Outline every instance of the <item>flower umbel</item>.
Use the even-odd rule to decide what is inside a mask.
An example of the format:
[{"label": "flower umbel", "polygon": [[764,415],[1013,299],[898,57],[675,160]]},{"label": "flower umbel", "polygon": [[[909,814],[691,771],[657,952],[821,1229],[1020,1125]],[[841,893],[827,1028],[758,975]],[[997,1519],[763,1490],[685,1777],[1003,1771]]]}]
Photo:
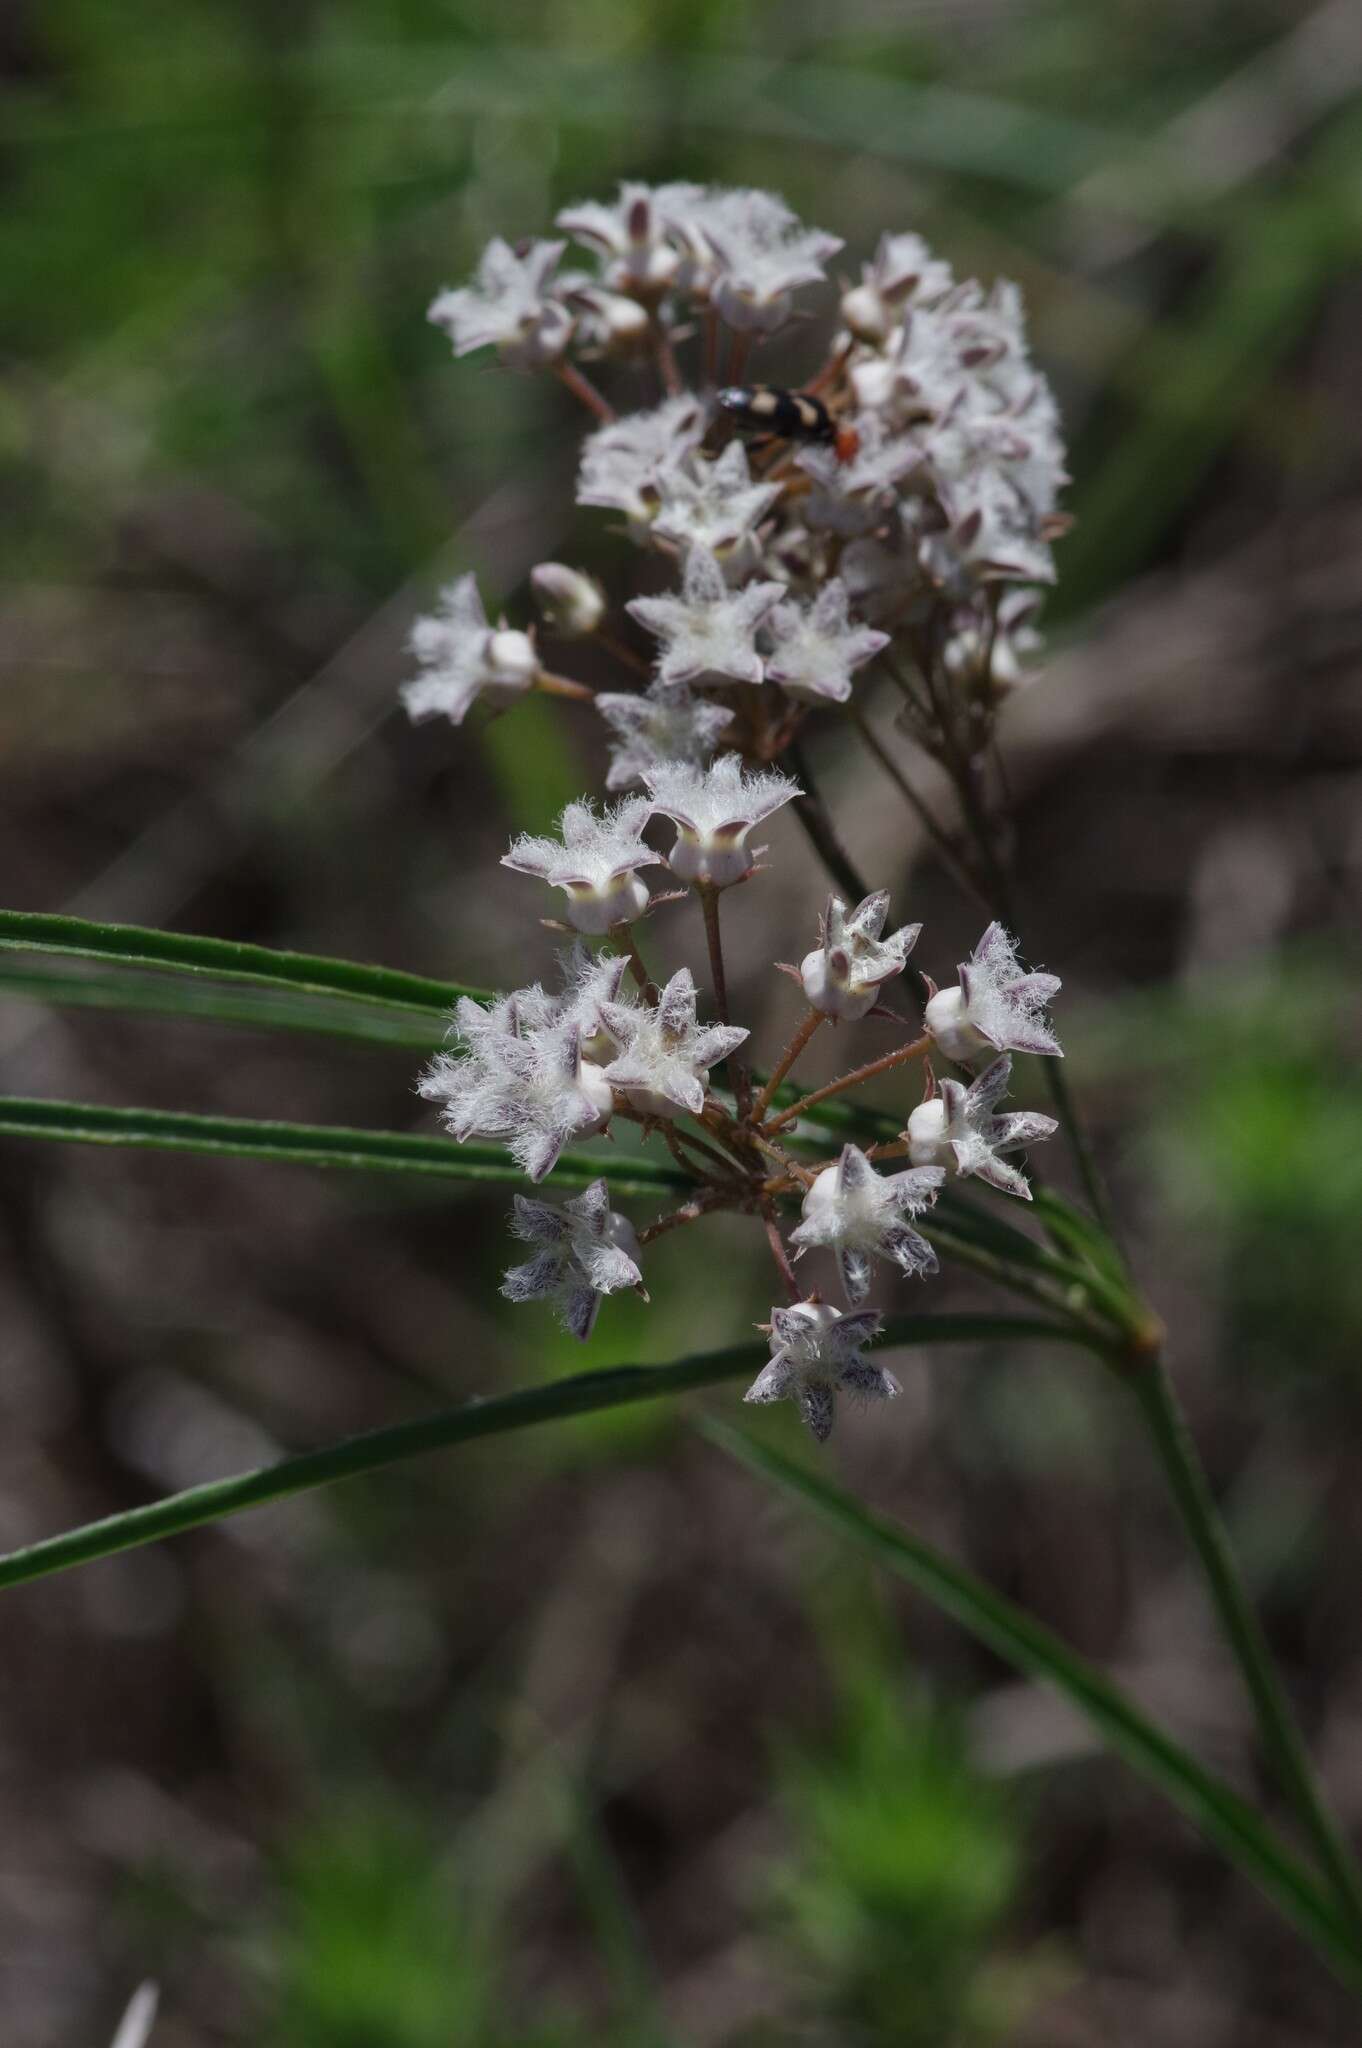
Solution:
[{"label": "flower umbel", "polygon": [[943,1166],[962,1177],[977,1176],[999,1190],[1030,1201],[1031,1190],[1021,1170],[1000,1155],[1050,1137],[1058,1127],[1055,1119],[1033,1111],[998,1115],[995,1108],[1007,1093],[1011,1074],[1011,1057],[1005,1053],[967,1086],[953,1078],[940,1081],[939,1093],[916,1106],[909,1116],[906,1134],[911,1162],[918,1167]]},{"label": "flower umbel", "polygon": [[875,1312],[845,1313],[811,1298],[786,1308],[776,1307],[771,1310],[771,1358],[743,1397],[749,1402],[766,1403],[790,1397],[817,1441],[826,1442],[835,1423],[837,1394],[842,1391],[862,1400],[888,1400],[902,1392],[893,1374],[863,1359],[860,1351],[877,1334],[882,1318]]},{"label": "flower umbel", "polygon": [[515,1194],[512,1226],[514,1234],[537,1249],[530,1260],[505,1272],[501,1293],[515,1303],[545,1298],[554,1304],[564,1328],[581,1342],[590,1338],[602,1297],[629,1287],[643,1293],[638,1239],[630,1220],[610,1208],[607,1182],[601,1177],[561,1208]]}]

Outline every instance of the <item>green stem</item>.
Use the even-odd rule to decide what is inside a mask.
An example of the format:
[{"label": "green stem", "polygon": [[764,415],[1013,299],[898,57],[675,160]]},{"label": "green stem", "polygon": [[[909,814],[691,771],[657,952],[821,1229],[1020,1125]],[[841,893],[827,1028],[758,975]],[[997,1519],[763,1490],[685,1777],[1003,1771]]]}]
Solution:
[{"label": "green stem", "polygon": [[306,994],[343,994],[353,1000],[421,1011],[447,1012],[462,995],[482,996],[484,992],[394,969],[246,943],[58,915],[0,910],[0,946],[58,953],[74,957],[103,958],[209,976],[225,981],[264,982]]},{"label": "green stem", "polygon": [[1336,1894],[1358,1951],[1362,1956],[1362,1879],[1341,1831],[1327,1809],[1304,1742],[1259,1623],[1245,1593],[1210,1486],[1164,1362],[1155,1355],[1128,1378],[1186,1529],[1202,1566],[1214,1603],[1252,1698],[1261,1735],[1280,1782]]},{"label": "green stem", "polygon": [[[138,1508],[91,1523],[0,1556],[0,1588],[18,1585],[201,1526],[238,1512],[467,1441],[697,1388],[758,1370],[769,1354],[765,1343],[751,1340],[660,1366],[632,1365],[590,1372],[489,1399],[475,1399],[456,1408],[361,1435],[229,1478],[199,1485]],[[1000,1340],[1077,1341],[1063,1323],[1034,1318],[923,1315],[895,1318],[884,1327],[884,1342],[899,1345]]]}]

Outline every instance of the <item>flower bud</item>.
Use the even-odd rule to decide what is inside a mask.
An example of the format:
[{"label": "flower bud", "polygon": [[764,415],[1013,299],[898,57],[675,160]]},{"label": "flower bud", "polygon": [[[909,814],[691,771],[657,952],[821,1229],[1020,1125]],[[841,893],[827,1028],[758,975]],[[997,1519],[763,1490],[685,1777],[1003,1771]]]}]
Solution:
[{"label": "flower bud", "polygon": [[864,283],[846,292],[841,301],[840,312],[842,320],[858,341],[876,346],[881,345],[887,339],[891,326],[890,314],[879,291]]},{"label": "flower bud", "polygon": [[906,1130],[910,1163],[916,1167],[941,1167],[953,1176],[957,1171],[956,1153],[947,1139],[948,1116],[946,1104],[939,1095],[916,1105],[909,1115]]},{"label": "flower bud", "polygon": [[940,991],[931,997],[924,1010],[923,1024],[946,1058],[967,1066],[993,1051],[991,1043],[970,1019],[964,990],[957,985]]},{"label": "flower bud", "polygon": [[487,644],[486,659],[488,669],[503,686],[510,689],[526,689],[532,686],[539,674],[541,665],[532,641],[526,633],[503,626],[490,634]]},{"label": "flower bud", "polygon": [[598,630],[606,611],[605,593],[598,582],[581,571],[560,563],[550,562],[537,565],[531,572],[530,582],[536,607],[549,630],[566,640],[589,637]]}]

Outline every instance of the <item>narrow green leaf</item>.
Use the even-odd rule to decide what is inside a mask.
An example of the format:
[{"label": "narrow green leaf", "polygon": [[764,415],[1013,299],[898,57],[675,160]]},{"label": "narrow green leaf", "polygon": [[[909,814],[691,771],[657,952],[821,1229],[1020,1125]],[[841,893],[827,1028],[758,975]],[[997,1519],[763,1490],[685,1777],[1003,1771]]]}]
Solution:
[{"label": "narrow green leaf", "polygon": [[1252,1879],[1349,1983],[1362,1986],[1362,1962],[1316,1877],[1276,1836],[1258,1813],[1148,1717],[1131,1699],[1039,1622],[952,1560],[756,1437],[706,1417],[702,1427],[713,1442],[751,1470],[799,1498],[875,1560],[922,1591],[954,1619],[1021,1671],[1050,1685],[1082,1713],[1111,1748],[1162,1792],[1232,1861]]},{"label": "narrow green leaf", "polygon": [[[420,1173],[457,1180],[525,1183],[525,1175],[500,1146],[415,1134],[19,1098],[0,1098],[0,1134],[71,1142],[184,1151],[215,1156],[252,1158],[322,1167]],[[671,1160],[655,1161],[636,1155],[608,1155],[566,1151],[543,1185],[582,1187],[605,1173],[615,1194],[653,1195],[660,1189],[683,1189],[694,1185]]]},{"label": "narrow green leaf", "polygon": [[64,915],[0,910],[0,946],[164,968],[228,981],[265,982],[306,994],[342,994],[353,1000],[421,1011],[447,1012],[462,995],[480,996],[483,992],[389,968],[198,935],[173,933],[144,927],[91,921]]},{"label": "narrow green leaf", "polygon": [[[769,1356],[765,1342],[750,1340],[659,1366],[630,1365],[585,1373],[490,1399],[474,1399],[454,1409],[368,1433],[252,1471],[185,1490],[148,1505],[83,1526],[0,1557],[0,1588],[16,1585],[182,1532],[237,1512],[466,1441],[701,1387],[758,1370]],[[1082,1341],[1061,1326],[1027,1318],[928,1315],[893,1318],[882,1333],[886,1347],[1002,1340]]]},{"label": "narrow green leaf", "polygon": [[0,1000],[15,999],[66,1008],[88,1008],[173,1017],[271,1032],[307,1033],[363,1043],[434,1051],[444,1039],[444,1027],[436,1014],[374,1004],[349,1004],[332,996],[296,995],[286,988],[240,986],[219,988],[196,976],[166,975],[151,969],[103,970],[95,974],[10,964],[20,955],[0,951]]}]

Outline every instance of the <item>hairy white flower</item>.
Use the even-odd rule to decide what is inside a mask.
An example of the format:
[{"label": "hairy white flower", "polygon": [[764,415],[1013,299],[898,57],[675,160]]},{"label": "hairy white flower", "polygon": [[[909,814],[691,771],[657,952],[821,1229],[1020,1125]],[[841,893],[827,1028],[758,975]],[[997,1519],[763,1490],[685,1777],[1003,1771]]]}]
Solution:
[{"label": "hairy white flower", "polygon": [[954,282],[950,265],[932,255],[924,240],[914,233],[886,233],[881,236],[873,262],[862,266],[861,283],[846,293],[841,302],[841,317],[855,339],[876,347],[885,343],[904,304],[914,302],[929,303],[947,294]]},{"label": "hairy white flower", "polygon": [[735,714],[696,695],[686,683],[668,683],[656,678],[643,693],[597,693],[594,704],[616,736],[605,786],[612,791],[641,783],[649,771],[665,763],[701,764],[710,757]]},{"label": "hairy white flower", "polygon": [[745,1401],[766,1403],[790,1397],[818,1442],[827,1441],[835,1421],[837,1393],[844,1392],[861,1400],[893,1398],[902,1391],[892,1373],[865,1360],[860,1351],[877,1333],[882,1319],[874,1312],[842,1313],[832,1306],[811,1300],[771,1310],[771,1357],[745,1395]]},{"label": "hairy white flower", "polygon": [[765,658],[765,677],[798,698],[844,703],[852,692],[852,674],[889,644],[889,635],[851,619],[846,585],[837,577],[823,585],[810,608],[792,602],[776,604],[764,628],[771,646]]},{"label": "hairy white flower", "polygon": [[651,410],[623,416],[596,429],[584,442],[576,492],[578,504],[618,510],[626,516],[633,538],[646,540],[662,498],[661,479],[701,442],[708,424],[704,402],[690,394],[681,394]]},{"label": "hairy white flower", "polygon": [[843,246],[840,238],[803,226],[784,202],[773,194],[753,189],[713,189],[685,211],[685,223],[692,246],[709,252],[708,266],[701,256],[691,283],[699,285],[706,270],[711,303],[730,326],[743,330],[773,331],[789,317],[792,293],[802,286],[824,281],[823,264]]},{"label": "hairy white flower", "polygon": [[920,557],[930,576],[949,593],[967,592],[973,579],[995,577],[1054,583],[1056,574],[1050,544],[1053,507],[1065,473],[1049,459],[1044,438],[1023,436],[1011,421],[999,417],[984,422],[957,412],[929,433],[923,442],[938,498],[949,525],[946,534],[929,538]]},{"label": "hairy white flower", "polygon": [[747,452],[741,441],[733,439],[713,461],[694,453],[685,464],[675,466],[660,477],[661,503],[652,527],[656,534],[682,548],[699,548],[725,558],[749,535],[782,491],[780,484],[752,483]]},{"label": "hairy white flower", "polygon": [[548,562],[535,565],[530,574],[531,590],[540,615],[550,631],[565,639],[588,638],[597,632],[607,611],[605,594],[599,582],[581,571],[561,563]]},{"label": "hairy white flower", "polygon": [[638,1237],[629,1219],[611,1209],[606,1181],[601,1177],[561,1208],[516,1194],[511,1227],[515,1235],[536,1248],[533,1258],[506,1271],[500,1292],[513,1303],[546,1298],[555,1305],[564,1328],[581,1342],[590,1337],[602,1297],[629,1287],[643,1293]]},{"label": "hairy white flower", "polygon": [[979,604],[958,610],[942,649],[942,664],[953,683],[971,688],[984,688],[996,698],[1023,686],[1032,677],[1027,658],[1039,653],[1045,642],[1033,624],[1043,599],[1040,591],[1016,586],[1005,591],[998,600],[992,621]]},{"label": "hairy white flower", "polygon": [[503,361],[518,367],[535,368],[560,358],[572,337],[572,316],[553,293],[551,279],[566,246],[563,241],[532,241],[517,250],[496,236],[483,251],[473,285],[441,292],[432,303],[427,317],[448,332],[458,356],[494,344]]},{"label": "hairy white flower", "polygon": [[830,896],[820,922],[820,944],[803,958],[799,974],[809,1004],[829,1017],[855,1021],[872,1011],[883,984],[901,972],[920,934],[921,922],[905,926],[882,939],[890,897],[886,890],[868,896],[851,912],[837,895]]},{"label": "hairy white flower", "polygon": [[648,347],[651,323],[647,310],[636,298],[609,289],[597,280],[575,273],[560,277],[556,291],[574,319],[574,352],[584,358],[635,357]]},{"label": "hairy white flower", "polygon": [[725,677],[754,684],[762,681],[763,665],[755,644],[757,630],[786,589],[781,583],[758,582],[730,592],[718,561],[706,548],[694,547],[687,556],[681,595],[636,598],[627,605],[629,612],[664,644],[657,671],[663,682],[691,682],[703,677]]},{"label": "hairy white flower", "polygon": [[923,464],[921,450],[912,438],[891,436],[873,413],[858,416],[854,424],[859,446],[851,461],[843,461],[833,449],[817,446],[802,449],[795,460],[813,481],[804,508],[804,517],[810,528],[850,537],[867,533],[885,521],[900,483]]},{"label": "hairy white flower", "polygon": [[560,1006],[537,985],[483,1007],[465,998],[457,1006],[455,1035],[463,1050],[438,1054],[421,1078],[417,1090],[426,1099],[443,1103],[443,1125],[460,1143],[476,1137],[503,1141],[533,1182],[544,1178],[570,1137],[584,1137],[604,1130],[613,1109],[613,1096],[599,1069],[582,1059],[580,1027],[560,1016]]},{"label": "hairy white flower", "polygon": [[1004,1053],[968,1085],[948,1078],[939,1083],[940,1092],[914,1108],[909,1117],[906,1132],[911,1163],[920,1167],[943,1166],[961,1176],[976,1176],[1002,1191],[1030,1200],[1032,1194],[1023,1173],[1001,1155],[1047,1138],[1057,1129],[1056,1119],[1033,1111],[996,1115],[996,1105],[1007,1093],[1011,1071],[1011,1057]]},{"label": "hairy white flower", "polygon": [[593,201],[577,202],[560,212],[555,223],[565,233],[595,249],[602,260],[602,278],[614,291],[632,294],[650,303],[662,295],[675,281],[684,254],[672,227],[673,218],[702,197],[702,187],[678,182],[653,188],[642,182],[620,182],[618,199],[612,206]]},{"label": "hairy white flower", "polygon": [[1062,1049],[1043,1011],[1062,985],[1058,977],[1044,972],[1026,973],[1018,962],[1016,944],[996,920],[985,930],[970,960],[959,965],[960,985],[940,990],[931,997],[924,1012],[924,1024],[947,1058],[972,1065],[996,1051],[1010,1050],[1062,1056]]},{"label": "hairy white flower", "polygon": [[648,907],[649,891],[636,872],[642,867],[661,864],[661,857],[641,839],[642,830],[653,809],[647,798],[633,797],[598,814],[587,800],[568,804],[560,819],[561,841],[521,834],[501,862],[513,871],[535,875],[567,894],[567,920],[582,933],[599,934],[639,918]]},{"label": "hairy white flower", "polygon": [[607,1080],[623,1091],[631,1105],[642,1114],[671,1119],[681,1110],[696,1114],[702,1109],[711,1066],[726,1058],[749,1037],[747,1029],[719,1024],[699,1024],[695,983],[688,969],[682,968],[663,987],[656,1006],[603,1004],[601,1012],[605,1027],[624,1049],[604,1071]]},{"label": "hairy white flower", "polygon": [[442,715],[459,726],[478,697],[484,696],[495,705],[504,705],[532,688],[541,670],[534,644],[526,633],[489,625],[474,577],[470,572],[440,592],[438,613],[417,619],[408,642],[423,672],[401,687],[401,698],[414,722]]},{"label": "hairy white flower", "polygon": [[931,1205],[946,1173],[939,1165],[912,1167],[891,1175],[880,1175],[862,1150],[847,1143],[837,1162],[820,1173],[804,1197],[801,1222],[789,1236],[797,1257],[812,1247],[828,1247],[835,1251],[845,1297],[854,1307],[864,1300],[869,1290],[874,1257],[893,1262],[906,1275],[925,1275],[937,1271],[937,1256],[928,1242],[909,1223]]},{"label": "hairy white flower", "polygon": [[584,1060],[601,1067],[616,1056],[621,1046],[604,1025],[604,1005],[621,1003],[620,988],[629,965],[626,956],[603,951],[593,954],[580,938],[559,959],[565,989],[556,1009],[561,1019],[577,1028]]},{"label": "hairy white flower", "polygon": [[738,754],[728,752],[706,769],[683,763],[664,764],[646,772],[645,780],[654,808],[678,827],[678,836],[667,861],[679,879],[725,887],[740,880],[751,871],[754,856],[746,844],[750,829],[802,792],[794,781],[775,768],[746,773]]}]

